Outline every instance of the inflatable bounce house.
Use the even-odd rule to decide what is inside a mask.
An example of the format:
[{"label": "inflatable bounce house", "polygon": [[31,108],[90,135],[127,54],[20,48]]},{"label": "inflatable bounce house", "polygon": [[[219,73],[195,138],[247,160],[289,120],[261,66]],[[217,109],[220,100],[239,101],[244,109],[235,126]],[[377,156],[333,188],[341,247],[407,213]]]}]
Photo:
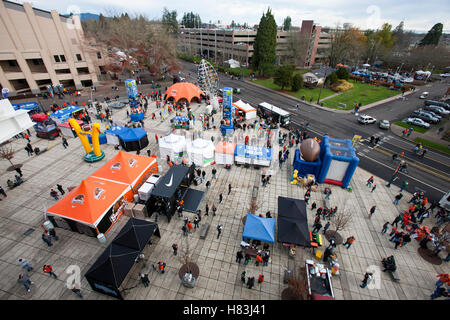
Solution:
[{"label": "inflatable bounce house", "polygon": [[233,89],[230,87],[225,87],[223,90],[223,94],[222,113],[223,111],[220,129],[222,135],[224,136],[227,134],[232,134],[234,131],[234,126],[232,120],[232,101],[233,103],[232,95]]},{"label": "inflatable bounce house", "polygon": [[301,145],[300,144],[300,149],[296,149],[294,156],[293,167],[294,171],[297,170],[297,176],[305,177],[309,174],[313,174],[317,178],[320,173],[322,163],[320,157],[319,157],[321,149],[319,144],[315,140],[310,138],[303,141]]},{"label": "inflatable bounce house", "polygon": [[320,172],[317,179],[318,183],[326,183],[338,185],[343,188],[347,188],[356,169],[360,159],[355,154],[355,149],[353,148],[351,140],[348,139],[344,140],[332,138],[324,135],[320,148],[320,157],[322,164]]},{"label": "inflatable bounce house", "polygon": [[125,80],[125,84],[127,95],[129,99],[129,103],[131,108],[131,112],[130,117],[131,121],[138,122],[143,119],[144,119],[144,113],[143,108],[139,106],[138,97],[138,91],[137,87],[136,80],[132,79],[127,79],[129,80]]}]

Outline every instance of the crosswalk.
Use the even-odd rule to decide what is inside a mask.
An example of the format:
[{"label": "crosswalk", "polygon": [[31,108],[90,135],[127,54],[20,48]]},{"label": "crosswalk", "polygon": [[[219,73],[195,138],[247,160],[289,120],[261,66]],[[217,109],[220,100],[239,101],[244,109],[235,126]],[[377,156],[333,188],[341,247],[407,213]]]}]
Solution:
[{"label": "crosswalk", "polygon": [[[362,156],[366,156],[371,150],[373,150],[374,146],[370,144],[370,137],[366,138],[368,139],[363,139],[359,141],[359,142],[355,147],[356,150],[358,155]],[[395,137],[390,134],[386,134],[385,132],[378,132],[373,135],[376,139],[378,136],[379,140],[377,146],[380,146],[392,139]]]}]

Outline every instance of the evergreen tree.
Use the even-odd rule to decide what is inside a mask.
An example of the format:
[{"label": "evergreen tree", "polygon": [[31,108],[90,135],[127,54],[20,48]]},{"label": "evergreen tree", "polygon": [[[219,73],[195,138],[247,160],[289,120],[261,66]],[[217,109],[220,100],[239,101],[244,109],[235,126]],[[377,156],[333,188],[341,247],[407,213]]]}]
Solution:
[{"label": "evergreen tree", "polygon": [[290,87],[292,84],[293,72],[295,68],[293,66],[287,65],[286,66],[282,66],[278,68],[277,68],[273,82],[278,85],[281,86],[281,90],[284,90],[285,87]]},{"label": "evergreen tree", "polygon": [[348,80],[349,78],[349,74],[347,69],[343,67],[340,67],[336,72],[337,78],[340,79]]},{"label": "evergreen tree", "polygon": [[297,92],[298,91],[302,88],[303,88],[304,82],[303,78],[301,74],[295,74],[292,81],[292,85],[291,89],[293,92]]},{"label": "evergreen tree", "polygon": [[176,10],[170,11],[165,7],[164,7],[163,11],[162,22],[165,26],[169,32],[174,34],[177,33],[178,29],[177,13]]},{"label": "evergreen tree", "polygon": [[288,16],[284,19],[283,25],[283,29],[284,31],[288,31],[290,30],[292,26],[291,22],[291,18],[292,17]]},{"label": "evergreen tree", "polygon": [[438,45],[439,43],[440,38],[442,34],[443,28],[443,24],[441,23],[437,23],[432,27],[421,41],[420,40],[419,46],[434,45]]},{"label": "evergreen tree", "polygon": [[234,20],[232,20],[230,27],[233,28],[237,27],[236,26],[236,24]]},{"label": "evergreen tree", "polygon": [[266,76],[272,75],[274,70],[274,64],[276,61],[276,46],[277,26],[274,17],[269,7],[266,13],[262,17],[260,21],[255,39],[254,46],[254,53],[252,59],[252,68],[257,71],[259,75]]}]

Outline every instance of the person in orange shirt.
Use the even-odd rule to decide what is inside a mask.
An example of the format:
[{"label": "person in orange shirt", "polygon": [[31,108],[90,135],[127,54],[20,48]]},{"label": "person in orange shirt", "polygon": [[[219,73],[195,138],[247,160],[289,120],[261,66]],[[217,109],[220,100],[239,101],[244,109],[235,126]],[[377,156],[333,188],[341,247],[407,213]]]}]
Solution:
[{"label": "person in orange shirt", "polygon": [[258,266],[260,265],[258,264],[263,262],[262,258],[259,254],[257,255],[256,256],[256,264],[254,265]]},{"label": "person in orange shirt", "polygon": [[438,281],[436,283],[436,287],[439,287],[443,285],[444,284],[450,285],[450,275],[448,274],[438,274],[437,277],[439,277]]},{"label": "person in orange shirt", "polygon": [[264,282],[264,275],[262,274],[260,274],[258,278],[258,283],[260,283]]},{"label": "person in orange shirt", "polygon": [[348,245],[347,248],[348,250],[353,243],[355,239],[355,238],[356,237],[352,236],[348,238],[347,238],[346,242],[342,244],[345,245],[343,246]]}]

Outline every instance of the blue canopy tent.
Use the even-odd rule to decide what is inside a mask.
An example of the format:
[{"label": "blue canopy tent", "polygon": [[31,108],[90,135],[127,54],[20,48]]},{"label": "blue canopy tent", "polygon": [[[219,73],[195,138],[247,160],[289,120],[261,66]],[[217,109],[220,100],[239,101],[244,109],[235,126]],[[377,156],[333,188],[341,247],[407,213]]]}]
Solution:
[{"label": "blue canopy tent", "polygon": [[235,159],[237,163],[248,163],[265,166],[270,166],[272,159],[273,154],[272,149],[262,147],[237,144],[235,151]]},{"label": "blue canopy tent", "polygon": [[78,111],[82,110],[82,108],[77,106],[69,106],[69,107],[59,110],[50,115],[53,119],[59,123],[61,123],[65,122],[70,118],[71,118],[73,113]]},{"label": "blue canopy tent", "polygon": [[130,128],[127,130],[121,131],[118,135],[120,142],[120,144],[125,151],[134,151],[141,150],[146,147],[149,143],[147,133],[144,129],[140,128]]},{"label": "blue canopy tent", "polygon": [[110,129],[104,131],[106,137],[107,143],[108,144],[119,145],[120,143],[119,138],[119,134],[124,132],[130,130],[130,128],[122,126],[116,126],[109,128]]},{"label": "blue canopy tent", "polygon": [[275,239],[275,218],[267,218],[261,217],[248,213],[247,215],[245,224],[243,232],[243,239],[251,239],[258,240],[263,242],[274,243]]}]

